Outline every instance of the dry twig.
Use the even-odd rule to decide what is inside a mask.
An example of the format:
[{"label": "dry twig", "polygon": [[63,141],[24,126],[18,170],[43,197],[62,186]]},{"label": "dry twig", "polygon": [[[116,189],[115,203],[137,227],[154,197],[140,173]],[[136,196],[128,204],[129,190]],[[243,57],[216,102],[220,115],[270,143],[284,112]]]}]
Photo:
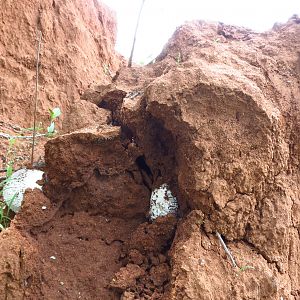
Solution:
[{"label": "dry twig", "polygon": [[132,65],[133,55],[136,41],[136,37],[139,25],[141,14],[145,1],[146,0],[142,0],[142,2],[139,13],[136,26],[135,31],[133,43],[132,47],[131,52],[128,63],[128,67],[131,67]]},{"label": "dry twig", "polygon": [[233,256],[223,240],[219,232],[216,232],[216,234],[220,241],[222,246],[223,246],[224,249],[231,262],[233,266],[233,267],[237,268],[238,267],[233,257]]},{"label": "dry twig", "polygon": [[32,145],[31,162],[31,166],[33,166],[34,155],[34,151],[36,134],[36,115],[37,111],[38,93],[38,88],[39,74],[39,70],[40,52],[42,35],[41,31],[37,31],[37,43],[36,62],[36,75],[35,90],[34,109],[34,116],[33,128]]}]

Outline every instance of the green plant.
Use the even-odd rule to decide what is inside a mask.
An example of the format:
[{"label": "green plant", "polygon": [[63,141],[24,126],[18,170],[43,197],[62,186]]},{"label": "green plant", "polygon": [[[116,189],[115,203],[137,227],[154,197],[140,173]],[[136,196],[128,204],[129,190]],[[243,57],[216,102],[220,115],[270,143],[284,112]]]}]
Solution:
[{"label": "green plant", "polygon": [[256,269],[254,267],[249,265],[246,265],[239,268],[240,273],[241,272],[243,272],[247,270],[248,269],[254,269],[252,270]]},{"label": "green plant", "polygon": [[[55,119],[59,117],[61,115],[61,111],[60,108],[56,107],[57,108],[49,109],[49,115],[50,123],[46,130],[43,128],[41,121],[38,126],[35,130],[37,132],[42,132],[38,134],[36,134],[36,137],[46,136],[49,137],[53,136],[53,135],[55,132]],[[25,128],[21,130],[22,133],[28,131],[32,132],[33,130],[34,132],[34,128],[30,127],[32,128]],[[24,138],[24,136],[17,136],[14,138]],[[32,136],[28,136],[25,138],[32,138]],[[43,132],[47,131],[44,134]]]},{"label": "green plant", "polygon": [[0,231],[1,231],[7,228],[10,221],[10,219],[6,212],[5,213],[6,206],[2,201],[0,204]]},{"label": "green plant", "polygon": [[[22,133],[27,132],[33,132],[34,128],[32,127],[28,128],[21,128],[20,132]],[[36,132],[39,132],[44,130],[43,125],[42,127],[42,122],[39,122],[38,126],[36,128]]]},{"label": "green plant", "polygon": [[[17,195],[17,193],[10,199],[9,204],[10,205],[6,205],[1,199],[0,206],[0,231],[2,231],[7,228],[8,228],[11,220],[11,218],[9,217],[11,209],[10,209],[12,204],[15,199]],[[1,196],[2,194],[2,189],[1,191]]]},{"label": "green plant", "polygon": [[61,115],[61,111],[60,108],[56,107],[58,108],[54,108],[53,110],[49,109],[50,117],[50,124],[47,128],[47,134],[45,134],[49,137],[51,137],[55,132],[55,124],[54,120],[60,116]]},{"label": "green plant", "polygon": [[[61,111],[60,108],[55,108],[53,109],[49,109],[50,119],[50,125],[46,128],[48,129],[43,128],[41,123],[40,122],[38,129],[37,127],[35,131],[37,132],[38,131],[42,133],[36,133],[36,137],[51,137],[56,133],[55,128],[55,119],[59,117],[61,115]],[[21,134],[15,136],[7,134],[0,132],[0,136],[4,138],[6,138],[10,140],[25,139],[33,139],[33,135],[24,135],[24,132],[33,131],[35,130],[32,128],[26,128],[21,130]]]},{"label": "green plant", "polygon": [[[9,138],[8,147],[6,153],[6,162],[5,175],[4,179],[0,183],[0,231],[1,231],[8,227],[11,220],[9,216],[11,210],[11,206],[17,195],[16,193],[13,197],[9,201],[5,203],[3,199],[3,189],[6,184],[10,181],[14,170],[15,156],[15,145],[17,139],[22,139],[27,138],[32,140],[33,136],[23,136],[25,135],[13,136],[7,135],[8,140]],[[61,114],[60,108],[55,108],[53,109],[49,109],[49,113],[50,123],[46,130],[39,126],[38,130],[46,133],[42,133],[36,134],[36,137],[40,137],[43,136],[48,137],[52,137],[56,133],[55,128],[55,121]],[[22,131],[33,131],[33,128],[29,128]]]},{"label": "green plant", "polygon": [[[8,227],[10,223],[11,219],[9,216],[11,208],[11,206],[17,195],[18,194],[14,194],[12,198],[10,200],[8,206],[3,200],[3,196],[2,198],[3,193],[3,189],[5,185],[6,184],[11,180],[11,176],[13,172],[14,157],[13,160],[9,160],[9,162],[6,167],[6,175],[4,180],[0,182],[0,231],[2,231]],[[9,147],[7,153],[10,153],[12,150],[14,153],[13,149],[14,143],[15,145],[15,141],[14,139],[10,139],[9,143]]]}]

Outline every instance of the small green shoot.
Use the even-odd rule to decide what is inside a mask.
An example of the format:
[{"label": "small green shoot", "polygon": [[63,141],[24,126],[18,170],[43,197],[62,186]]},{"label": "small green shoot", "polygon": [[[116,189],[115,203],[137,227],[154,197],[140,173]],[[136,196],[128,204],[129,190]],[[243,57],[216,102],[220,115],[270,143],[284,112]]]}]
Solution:
[{"label": "small green shoot", "polygon": [[[31,132],[35,129],[32,127],[28,128],[23,128],[21,129],[21,133],[27,132]],[[36,132],[39,132],[44,130],[43,125],[42,127],[42,122],[39,122],[39,124],[36,128]]]},{"label": "small green shoot", "polygon": [[58,108],[54,108],[53,110],[49,109],[50,117],[50,124],[47,128],[47,136],[50,137],[55,133],[55,124],[54,120],[60,116],[61,115],[61,111],[60,108],[56,107]]},{"label": "small green shoot", "polygon": [[55,119],[59,117],[61,115],[61,111],[60,108],[56,107],[57,108],[51,109],[53,110],[49,109],[50,116],[50,120],[51,122]]},{"label": "small green shoot", "polygon": [[[14,152],[14,147],[16,140],[17,139],[11,138],[9,141],[9,145],[8,147],[6,159],[8,160],[8,162],[6,166],[6,175],[4,180],[0,182],[0,196],[2,196],[3,192],[3,188],[5,184],[6,184],[11,180],[11,176],[13,172],[14,160],[15,153]],[[3,201],[3,199],[0,200],[0,231],[4,230],[5,229],[9,226],[11,220],[9,216],[10,208],[17,195],[16,193],[9,202],[9,205],[6,205]]]},{"label": "small green shoot", "polygon": [[246,265],[239,268],[240,273],[241,272],[243,272],[249,269],[254,269],[252,270],[256,269],[254,267],[249,265]]},{"label": "small green shoot", "polygon": [[2,231],[7,228],[8,228],[11,220],[9,216],[11,206],[13,202],[17,196],[17,194],[16,192],[9,202],[9,204],[7,205],[3,202],[1,200],[0,205],[0,231]]},{"label": "small green shoot", "polygon": [[18,194],[18,192],[16,192],[10,200],[8,206],[7,205],[7,210],[6,215],[8,216],[11,210],[11,207]]},{"label": "small green shoot", "polygon": [[52,121],[49,127],[47,127],[47,132],[50,136],[51,135],[55,132],[55,123],[53,122]]},{"label": "small green shoot", "polygon": [[10,219],[7,215],[5,211],[6,206],[5,205],[5,204],[1,202],[0,205],[0,231],[1,231],[7,228],[10,221]]},{"label": "small green shoot", "polygon": [[9,140],[9,148],[11,148],[15,145],[16,141],[16,139],[12,138]]},{"label": "small green shoot", "polygon": [[6,177],[8,178],[12,175],[13,171],[13,162],[9,162],[8,166],[7,164],[6,173]]}]

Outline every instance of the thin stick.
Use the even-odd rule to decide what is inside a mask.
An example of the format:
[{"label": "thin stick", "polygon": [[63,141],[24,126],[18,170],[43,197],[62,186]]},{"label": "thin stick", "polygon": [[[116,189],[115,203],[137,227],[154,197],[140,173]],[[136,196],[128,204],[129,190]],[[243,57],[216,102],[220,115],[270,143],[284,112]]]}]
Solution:
[{"label": "thin stick", "polygon": [[133,43],[130,56],[128,63],[128,67],[131,67],[132,65],[133,55],[136,41],[136,37],[139,25],[141,14],[145,1],[146,0],[142,0],[142,2],[139,13],[136,26],[135,31]]},{"label": "thin stick", "polygon": [[31,163],[32,168],[33,167],[34,155],[35,140],[36,134],[36,116],[37,110],[38,94],[38,90],[39,72],[39,67],[40,55],[41,41],[42,35],[41,31],[38,31],[37,34],[37,43],[36,62],[36,73],[35,92],[34,113],[33,131],[32,144]]},{"label": "thin stick", "polygon": [[216,232],[216,234],[220,241],[227,255],[231,261],[231,262],[233,266],[233,267],[237,268],[238,267],[230,251],[223,240],[219,232]]}]

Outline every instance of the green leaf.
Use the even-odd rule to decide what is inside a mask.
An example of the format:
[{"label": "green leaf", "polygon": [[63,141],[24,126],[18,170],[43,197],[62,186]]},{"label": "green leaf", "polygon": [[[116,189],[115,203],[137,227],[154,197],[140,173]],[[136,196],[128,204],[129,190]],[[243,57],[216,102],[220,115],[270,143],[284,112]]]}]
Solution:
[{"label": "green leaf", "polygon": [[55,108],[53,109],[54,117],[55,118],[59,117],[61,115],[61,111],[60,108],[56,107],[58,108]]},{"label": "green leaf", "polygon": [[16,192],[11,199],[10,199],[8,204],[6,203],[8,208],[7,212],[7,216],[2,217],[5,218],[9,220],[10,222],[10,218],[8,216],[11,209],[11,207],[14,201],[19,193],[20,192]]},{"label": "green leaf", "polygon": [[6,171],[6,178],[12,177],[11,176],[13,172],[13,164],[11,163],[7,166]]},{"label": "green leaf", "polygon": [[[33,127],[29,127],[31,128],[24,128],[20,131],[24,132],[28,131],[32,132],[33,131]],[[43,129],[43,127],[39,126],[37,127],[36,128],[36,132],[44,130]]]},{"label": "green leaf", "polygon": [[51,121],[53,118],[54,114],[53,110],[49,109],[50,119]]},{"label": "green leaf", "polygon": [[16,143],[16,139],[14,138],[10,138],[9,141],[9,147],[15,146],[13,145]]},{"label": "green leaf", "polygon": [[242,272],[248,269],[254,269],[252,270],[256,269],[254,267],[249,265],[245,265],[245,266],[240,267],[240,271]]},{"label": "green leaf", "polygon": [[60,108],[56,107],[58,108],[54,108],[53,110],[49,109],[50,115],[50,120],[53,121],[53,120],[61,115],[61,111]]},{"label": "green leaf", "polygon": [[[3,213],[3,208],[4,207],[0,206],[0,223],[2,223],[3,216],[4,212]],[[0,204],[3,205],[3,203]]]},{"label": "green leaf", "polygon": [[55,130],[55,123],[53,122],[52,121],[49,127],[47,127],[47,130],[48,134],[53,134]]}]

